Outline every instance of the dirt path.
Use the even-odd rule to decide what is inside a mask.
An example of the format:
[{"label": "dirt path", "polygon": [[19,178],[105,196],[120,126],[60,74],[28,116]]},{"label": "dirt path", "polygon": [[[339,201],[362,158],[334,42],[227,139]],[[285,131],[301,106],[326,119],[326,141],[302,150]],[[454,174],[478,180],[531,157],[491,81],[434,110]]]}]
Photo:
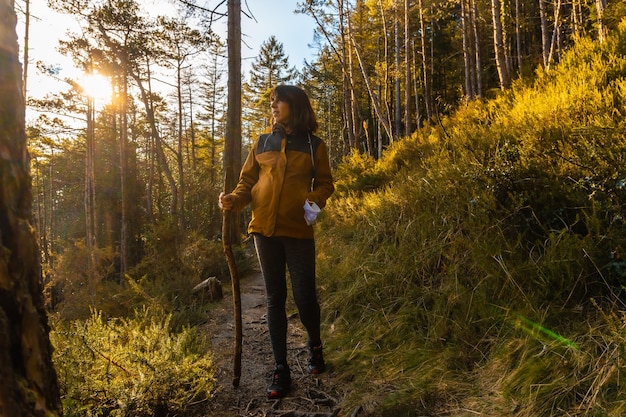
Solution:
[{"label": "dirt path", "polygon": [[234,334],[232,298],[229,290],[225,295],[224,299],[211,313],[207,327],[208,334],[212,335],[212,345],[217,369],[218,389],[205,417],[227,417],[242,416],[251,417],[272,416],[295,417],[325,417],[345,415],[340,409],[341,393],[333,379],[332,364],[328,366],[330,370],[316,377],[309,374],[307,370],[307,361],[306,334],[297,315],[289,316],[288,339],[288,352],[293,382],[292,389],[288,397],[278,400],[267,400],[266,391],[273,368],[273,362],[265,317],[265,300],[263,279],[260,273],[254,273],[241,280],[243,336],[242,367],[240,384],[238,388],[232,387],[233,373],[233,348]]}]

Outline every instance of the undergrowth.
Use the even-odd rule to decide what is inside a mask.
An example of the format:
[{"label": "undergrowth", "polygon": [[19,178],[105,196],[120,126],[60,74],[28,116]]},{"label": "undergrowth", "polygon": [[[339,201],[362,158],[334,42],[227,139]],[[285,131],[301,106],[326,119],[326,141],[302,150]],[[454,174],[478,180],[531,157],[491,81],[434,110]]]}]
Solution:
[{"label": "undergrowth", "polygon": [[329,356],[339,374],[357,388],[347,401],[348,405],[361,405],[369,416],[453,415],[542,416],[621,416],[626,408],[622,374],[626,369],[620,360],[624,344],[626,309],[622,287],[626,282],[626,211],[626,118],[626,25],[602,45],[582,39],[550,72],[540,72],[533,85],[518,84],[494,100],[473,102],[436,126],[425,127],[411,137],[393,144],[379,161],[357,153],[348,156],[336,172],[337,190],[325,211],[318,232],[320,286]]},{"label": "undergrowth", "polygon": [[[209,335],[200,333],[198,326],[206,321],[214,305],[200,293],[193,294],[193,286],[212,276],[225,282],[230,279],[221,242],[208,240],[194,233],[182,237],[175,223],[159,225],[146,234],[144,259],[122,277],[114,273],[114,254],[105,249],[96,249],[93,256],[98,261],[93,269],[89,267],[89,254],[83,244],[75,243],[60,255],[55,268],[48,273],[50,280],[46,288],[51,320],[51,340],[55,349],[53,358],[61,389],[65,416],[192,416],[201,415],[203,409],[212,399],[216,386]],[[242,247],[234,247],[241,273],[245,274],[252,263]]]},{"label": "undergrowth", "polygon": [[62,386],[64,411],[65,416],[143,416],[188,415],[195,405],[201,404],[212,397],[215,386],[213,365],[206,336],[201,336],[195,328],[187,327],[176,333],[171,332],[171,315],[145,307],[137,311],[131,318],[104,319],[101,313],[94,311],[88,320],[75,320],[70,323],[57,322],[50,337],[55,348],[54,361]]}]

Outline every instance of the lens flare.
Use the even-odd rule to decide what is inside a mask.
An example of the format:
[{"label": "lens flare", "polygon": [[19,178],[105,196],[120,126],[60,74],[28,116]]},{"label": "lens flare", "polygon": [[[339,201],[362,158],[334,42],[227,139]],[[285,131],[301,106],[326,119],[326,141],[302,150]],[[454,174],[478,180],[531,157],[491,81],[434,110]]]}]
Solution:
[{"label": "lens flare", "polygon": [[565,345],[579,351],[579,346],[574,342],[558,334],[523,316],[519,315],[518,314],[516,323],[517,327],[523,330],[532,335],[534,335],[538,332]]}]

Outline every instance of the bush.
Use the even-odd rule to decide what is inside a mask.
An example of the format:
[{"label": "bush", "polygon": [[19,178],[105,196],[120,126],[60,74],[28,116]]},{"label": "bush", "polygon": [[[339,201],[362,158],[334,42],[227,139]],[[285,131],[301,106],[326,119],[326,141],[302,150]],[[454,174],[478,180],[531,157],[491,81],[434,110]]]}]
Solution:
[{"label": "bush", "polygon": [[208,351],[208,341],[199,335],[197,329],[187,328],[175,334],[170,331],[171,316],[158,309],[142,309],[136,311],[134,317],[127,319],[116,318],[105,320],[101,313],[93,311],[91,317],[84,321],[76,320],[67,325],[58,322],[50,337],[56,351],[53,358],[59,377],[66,416],[147,416],[171,414],[182,415],[189,412],[192,404],[200,404],[212,397],[215,387],[214,372],[212,358]]}]

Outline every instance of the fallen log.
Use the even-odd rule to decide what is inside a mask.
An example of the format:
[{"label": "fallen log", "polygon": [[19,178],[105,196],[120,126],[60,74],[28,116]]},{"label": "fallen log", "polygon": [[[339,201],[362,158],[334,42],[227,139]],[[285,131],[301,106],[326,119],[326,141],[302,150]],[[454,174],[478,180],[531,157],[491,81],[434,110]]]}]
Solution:
[{"label": "fallen log", "polygon": [[209,277],[195,286],[192,290],[192,293],[195,294],[200,292],[208,294],[209,300],[213,302],[223,299],[223,295],[222,284],[220,280],[215,277]]}]

